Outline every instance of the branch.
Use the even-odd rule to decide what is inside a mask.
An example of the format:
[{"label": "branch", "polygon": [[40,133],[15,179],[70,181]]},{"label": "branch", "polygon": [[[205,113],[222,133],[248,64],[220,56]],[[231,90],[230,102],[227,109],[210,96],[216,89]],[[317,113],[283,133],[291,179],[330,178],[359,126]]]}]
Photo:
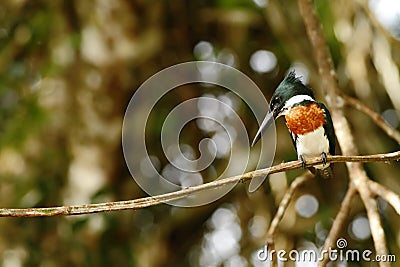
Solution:
[{"label": "branch", "polygon": [[283,217],[284,214],[297,188],[304,184],[307,181],[314,177],[314,176],[309,173],[306,173],[306,174],[298,177],[291,183],[290,187],[285,193],[280,203],[277,211],[271,223],[267,232],[266,240],[266,244],[268,248],[272,248],[274,244],[274,242],[273,237],[277,229],[279,223]]},{"label": "branch", "polygon": [[[376,201],[373,197],[367,182],[369,181],[364,169],[359,167],[353,169],[353,182],[355,185],[365,206],[370,226],[372,237],[377,255],[388,255],[388,249],[386,244],[385,235],[382,224]],[[378,266],[390,266],[389,262],[380,262]]]},{"label": "branch", "polygon": [[[330,231],[325,241],[322,251],[327,251],[331,248],[336,247],[336,242],[339,236],[340,232],[343,227],[351,208],[351,203],[354,196],[356,195],[357,191],[353,184],[350,182],[350,187],[347,192],[342,202],[338,213],[334,221]],[[370,179],[368,183],[372,193],[383,198],[385,200],[394,208],[398,215],[400,215],[400,196],[397,194],[378,183],[371,180]],[[324,266],[328,263],[329,259],[326,255],[321,262],[319,262],[318,266]]]},{"label": "branch", "polygon": [[354,98],[344,95],[342,96],[344,100],[346,104],[353,107],[358,110],[362,112],[371,118],[375,123],[378,126],[390,137],[397,141],[400,145],[400,132],[398,131],[389,124],[378,114],[373,110],[360,101]]},{"label": "branch", "polygon": [[[332,59],[325,39],[319,19],[315,13],[311,0],[298,0],[299,9],[304,21],[306,30],[309,38],[311,42],[317,63],[319,72],[322,79],[322,86],[327,96],[327,101],[330,108],[333,122],[336,134],[338,140],[342,151],[344,155],[354,155],[358,153],[350,127],[340,104],[339,89],[337,84],[335,71],[332,63]],[[371,195],[370,187],[368,185],[369,180],[362,165],[358,163],[347,163],[351,185],[348,187],[350,188],[354,185],[358,192],[365,206],[369,220],[373,240],[376,251],[378,255],[388,255],[388,250],[386,244],[385,236],[378,211],[377,204]],[[390,266],[387,262],[380,262],[378,266]]]},{"label": "branch", "polygon": [[370,188],[372,193],[374,193],[375,196],[379,196],[380,197],[386,201],[394,208],[398,215],[400,215],[400,196],[394,192],[382,185],[374,181],[370,180],[368,184]]},{"label": "branch", "polygon": [[[126,210],[134,210],[169,202],[174,200],[181,199],[197,192],[214,189],[220,187],[250,180],[254,177],[261,177],[275,173],[302,168],[302,162],[298,160],[279,164],[268,168],[257,170],[240,175],[217,180],[212,182],[196,186],[185,188],[181,190],[165,194],[137,199],[132,200],[92,204],[39,208],[0,208],[0,217],[37,217],[67,215],[78,215],[104,212],[108,212]],[[400,160],[400,151],[390,153],[361,156],[342,156],[336,155],[327,157],[327,162],[371,162]],[[306,167],[317,165],[322,163],[322,157],[316,157],[307,160]]]},{"label": "branch", "polygon": [[[325,241],[322,251],[329,251],[330,248],[336,247],[336,242],[347,218],[349,214],[351,207],[351,203],[354,196],[356,195],[357,191],[353,184],[350,184],[350,188],[348,189],[344,198],[342,202],[338,213],[333,223],[330,231]],[[329,260],[328,256],[324,254],[323,260],[318,263],[318,267],[325,266]]]}]

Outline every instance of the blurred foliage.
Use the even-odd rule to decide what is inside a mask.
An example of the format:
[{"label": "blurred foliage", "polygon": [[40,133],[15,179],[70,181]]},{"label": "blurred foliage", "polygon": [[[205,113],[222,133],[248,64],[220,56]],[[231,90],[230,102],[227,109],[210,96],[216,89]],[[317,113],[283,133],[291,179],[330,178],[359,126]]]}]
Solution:
[{"label": "blurred foliage", "polygon": [[[0,203],[3,207],[32,207],[77,204],[138,198],[146,196],[130,176],[123,159],[121,145],[121,128],[125,109],[136,88],[155,73],[174,64],[196,59],[211,59],[232,65],[244,72],[262,89],[268,99],[289,67],[296,68],[315,90],[319,99],[323,100],[318,74],[296,1],[249,0],[189,1],[62,0],[49,1],[3,0],[0,9]],[[273,175],[256,193],[248,194],[246,185],[241,184],[219,201],[197,208],[178,208],[162,205],[141,210],[85,216],[26,219],[4,218],[0,220],[0,266],[262,266],[255,254],[264,244],[264,233],[289,182],[302,171],[293,172]],[[346,93],[356,97],[381,114],[392,114],[386,119],[399,129],[400,94],[399,83],[400,42],[392,36],[399,36],[398,32],[391,33],[380,24],[366,1],[329,1],[317,0],[316,4],[335,63],[341,88]],[[296,198],[305,194],[317,200],[317,211],[307,218],[296,213],[296,200],[291,204],[281,224],[276,240],[277,249],[290,249],[321,245],[340,204],[348,181],[344,166],[337,163],[335,180],[313,181],[296,193]],[[360,152],[364,154],[398,150],[399,146],[391,140],[366,117],[357,111],[347,110]],[[349,241],[348,248],[373,249],[371,238],[363,220],[365,213],[361,202],[357,199],[341,236]],[[207,93],[221,96],[227,90],[190,85],[184,90],[176,90],[157,105],[161,115],[165,114],[181,101]],[[400,220],[392,208],[382,201],[380,209],[391,254],[400,255]],[[399,163],[390,164],[376,163],[366,164],[370,177],[400,193]],[[278,139],[275,163],[297,158],[283,122],[277,121]],[[157,115],[151,127],[149,151],[160,159],[161,169],[168,163],[159,144],[159,130],[165,116]],[[270,71],[258,71],[249,63],[253,54],[260,50],[271,51],[277,60]],[[242,102],[238,112],[252,137],[256,132],[258,124]],[[193,124],[184,142],[195,148],[205,135]],[[194,54],[194,48],[202,41],[212,45],[212,58]],[[218,173],[225,165],[227,160],[219,159],[213,165]],[[360,234],[353,229],[365,229]]]}]

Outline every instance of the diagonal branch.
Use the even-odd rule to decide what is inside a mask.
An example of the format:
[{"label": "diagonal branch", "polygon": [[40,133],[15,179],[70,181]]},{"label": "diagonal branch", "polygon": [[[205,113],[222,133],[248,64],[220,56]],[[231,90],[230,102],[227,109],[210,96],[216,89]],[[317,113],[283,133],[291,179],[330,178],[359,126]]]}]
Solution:
[{"label": "diagonal branch", "polygon": [[[325,241],[322,251],[329,251],[330,248],[334,248],[336,245],[336,241],[338,240],[339,234],[344,225],[345,222],[350,212],[352,199],[356,195],[357,191],[353,184],[350,182],[350,186],[346,193],[346,194],[342,202],[338,213],[333,223],[330,231]],[[318,266],[324,266],[328,263],[329,259],[328,257],[324,257],[322,261],[319,262]]]},{"label": "diagonal branch", "polygon": [[342,96],[344,100],[346,104],[353,107],[358,110],[362,112],[368,116],[374,121],[376,125],[382,129],[387,135],[395,140],[400,144],[400,132],[398,131],[389,124],[378,114],[373,110],[357,99],[344,95]]},{"label": "diagonal branch", "polygon": [[[76,215],[127,210],[134,210],[156,205],[183,198],[198,192],[208,190],[215,189],[223,186],[230,185],[251,180],[254,177],[262,177],[270,174],[302,168],[302,162],[298,160],[289,162],[283,163],[264,169],[257,170],[240,175],[217,180],[212,182],[196,186],[185,188],[181,190],[165,194],[137,199],[124,201],[110,202],[94,204],[88,204],[69,206],[50,207],[42,208],[0,208],[0,217],[40,217],[49,216],[72,215]],[[400,160],[400,151],[385,154],[381,154],[361,156],[327,156],[327,162],[358,162],[387,161]],[[317,165],[322,163],[322,157],[316,157],[307,160],[306,167]]]},{"label": "diagonal branch", "polygon": [[274,242],[273,238],[275,233],[278,228],[278,224],[282,219],[287,208],[297,188],[298,188],[302,185],[309,180],[314,177],[311,173],[307,173],[303,175],[298,177],[290,184],[290,188],[286,191],[281,201],[277,211],[271,223],[267,232],[266,240],[266,244],[268,248],[273,248]]},{"label": "diagonal branch", "polygon": [[400,215],[400,196],[391,190],[380,184],[374,181],[370,180],[369,180],[368,184],[372,193],[376,196],[379,196],[386,201],[394,208],[398,215]]}]

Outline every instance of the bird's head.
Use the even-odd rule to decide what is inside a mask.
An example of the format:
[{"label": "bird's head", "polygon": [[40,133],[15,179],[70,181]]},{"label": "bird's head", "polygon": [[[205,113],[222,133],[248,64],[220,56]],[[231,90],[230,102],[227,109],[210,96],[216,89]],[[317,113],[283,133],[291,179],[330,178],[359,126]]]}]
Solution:
[{"label": "bird's head", "polygon": [[267,130],[274,120],[281,116],[281,115],[285,115],[287,111],[295,105],[303,101],[314,101],[315,97],[311,89],[304,85],[299,78],[297,78],[294,71],[290,71],[288,74],[279,85],[272,96],[270,104],[270,112],[266,116],[259,129],[253,141],[252,145],[254,145],[261,137],[263,133]]}]

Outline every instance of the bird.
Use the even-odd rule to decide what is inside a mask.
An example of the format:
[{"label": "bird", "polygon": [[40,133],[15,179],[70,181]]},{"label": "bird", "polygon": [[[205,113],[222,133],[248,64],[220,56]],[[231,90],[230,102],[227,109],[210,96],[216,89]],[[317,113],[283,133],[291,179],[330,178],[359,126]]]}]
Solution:
[{"label": "bird", "polygon": [[322,156],[322,164],[308,168],[311,172],[324,178],[333,178],[333,172],[332,165],[327,162],[327,155],[335,155],[335,134],[331,116],[327,107],[322,103],[316,101],[312,90],[304,84],[296,74],[294,70],[289,72],[278,86],[272,96],[271,101],[269,106],[270,110],[264,119],[252,143],[253,147],[261,137],[263,133],[267,130],[274,120],[282,116],[285,118],[285,122],[288,129],[299,160],[302,162],[302,167],[305,167],[307,158]]}]

